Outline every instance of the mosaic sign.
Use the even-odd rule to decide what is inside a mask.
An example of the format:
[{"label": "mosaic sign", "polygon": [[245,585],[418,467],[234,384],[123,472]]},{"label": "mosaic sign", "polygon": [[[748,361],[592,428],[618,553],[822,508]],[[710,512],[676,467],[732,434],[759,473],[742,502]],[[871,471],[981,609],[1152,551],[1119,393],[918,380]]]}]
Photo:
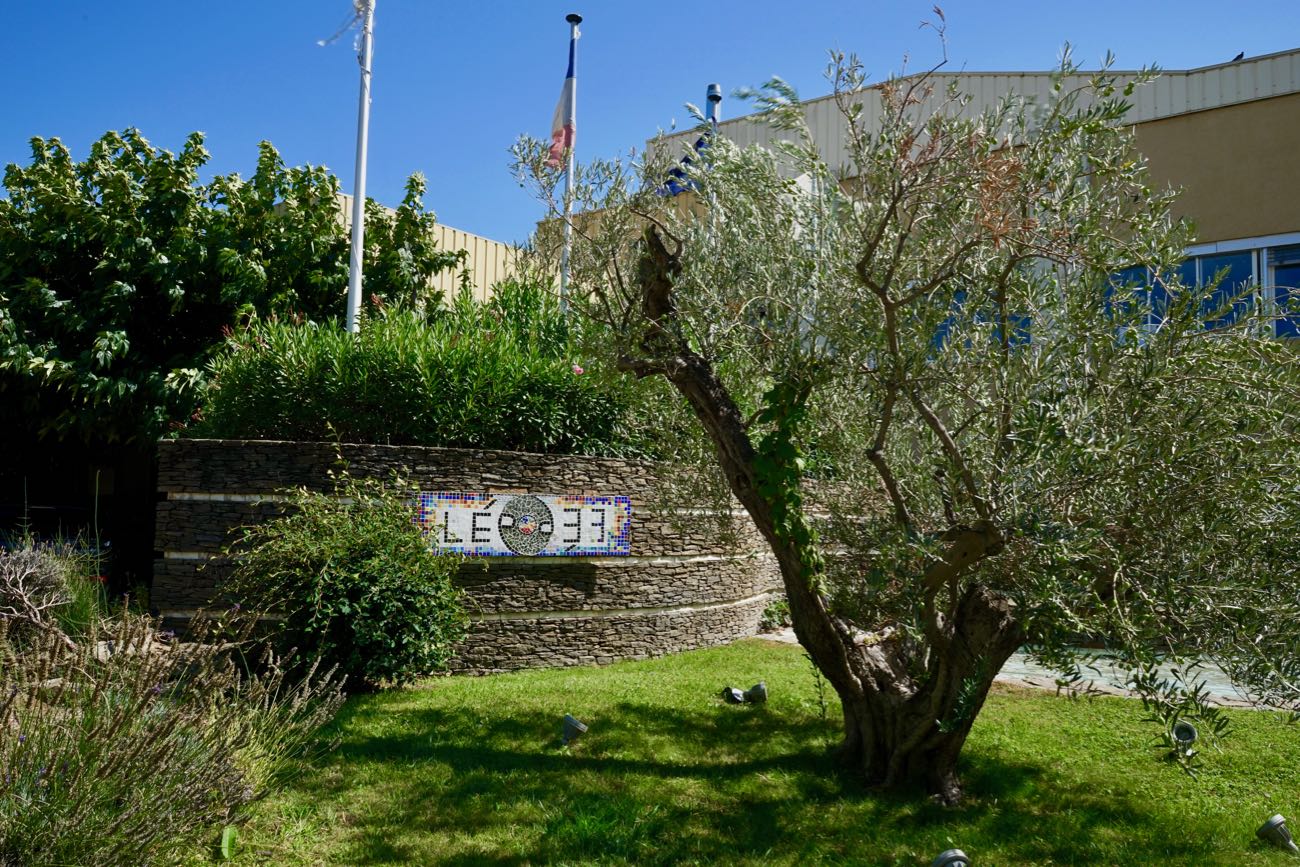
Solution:
[{"label": "mosaic sign", "polygon": [[502,494],[448,492],[423,492],[419,494],[417,520],[436,549],[478,556],[626,556],[630,554],[631,503],[628,496]]}]

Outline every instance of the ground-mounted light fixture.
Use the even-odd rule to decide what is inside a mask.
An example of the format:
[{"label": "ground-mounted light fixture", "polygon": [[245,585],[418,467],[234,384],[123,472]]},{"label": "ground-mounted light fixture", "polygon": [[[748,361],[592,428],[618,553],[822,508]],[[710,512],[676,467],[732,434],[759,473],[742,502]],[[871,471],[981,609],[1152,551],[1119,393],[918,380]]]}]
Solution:
[{"label": "ground-mounted light fixture", "polygon": [[728,703],[736,704],[745,703],[757,704],[766,702],[768,695],[765,681],[761,681],[749,689],[743,691],[738,688],[727,686],[722,691],[722,698]]},{"label": "ground-mounted light fixture", "polygon": [[953,848],[942,851],[932,862],[930,867],[970,867],[971,863],[969,858],[963,850],[957,848]]},{"label": "ground-mounted light fixture", "polygon": [[1192,723],[1181,720],[1172,727],[1172,735],[1175,741],[1181,746],[1188,747],[1198,739],[1198,731]]},{"label": "ground-mounted light fixture", "polygon": [[1198,738],[1198,731],[1193,724],[1184,720],[1180,720],[1172,727],[1171,736],[1176,746],[1176,752],[1190,759],[1196,752],[1191,748]]},{"label": "ground-mounted light fixture", "polygon": [[562,743],[567,746],[568,744],[588,731],[588,726],[569,714],[566,714],[563,719],[562,728]]},{"label": "ground-mounted light fixture", "polygon": [[1300,855],[1300,850],[1295,843],[1287,826],[1285,818],[1280,814],[1275,814],[1265,821],[1255,833],[1258,837],[1295,855]]}]

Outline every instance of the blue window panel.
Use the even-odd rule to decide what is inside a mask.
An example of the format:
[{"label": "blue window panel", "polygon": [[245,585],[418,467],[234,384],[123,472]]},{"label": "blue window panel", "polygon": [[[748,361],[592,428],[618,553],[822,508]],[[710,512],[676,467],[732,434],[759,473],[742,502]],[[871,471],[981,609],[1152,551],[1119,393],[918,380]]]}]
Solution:
[{"label": "blue window panel", "polygon": [[953,312],[948,315],[938,326],[934,335],[931,340],[931,346],[936,349],[943,349],[948,342],[951,332],[958,321],[958,317],[966,301],[967,293],[963,288],[954,292],[953,300],[950,308]]},{"label": "blue window panel", "polygon": [[1268,269],[1271,273],[1274,299],[1278,317],[1276,321],[1276,333],[1278,337],[1293,338],[1300,337],[1300,245],[1271,248],[1268,252]]},{"label": "blue window panel", "polygon": [[1143,266],[1135,266],[1118,271],[1110,275],[1110,285],[1116,289],[1125,287],[1146,288],[1148,281],[1148,269]]},{"label": "blue window panel", "polygon": [[[1009,314],[1008,319],[1010,334],[1009,345],[1014,346],[1027,345],[1032,341],[1031,326],[1031,316],[1023,314]],[[994,326],[994,340],[1000,343],[1002,339],[1001,330],[1001,323]]]},{"label": "blue window panel", "polygon": [[1106,313],[1111,320],[1126,319],[1140,309],[1145,308],[1148,302],[1149,273],[1147,268],[1139,266],[1127,268],[1110,275],[1109,284],[1105,292],[1104,303]]},{"label": "blue window panel", "polygon": [[1279,316],[1276,325],[1278,337],[1295,338],[1300,336],[1300,261],[1276,265],[1273,269],[1274,285],[1274,297],[1278,307]]},{"label": "blue window panel", "polygon": [[950,315],[941,322],[931,340],[931,346],[935,349],[943,349],[946,345],[948,341],[950,333],[956,321],[955,317]]},{"label": "blue window panel", "polygon": [[1168,314],[1170,295],[1168,285],[1173,282],[1176,276],[1181,285],[1187,287],[1194,286],[1196,282],[1196,264],[1194,259],[1188,259],[1181,264],[1175,275],[1167,275],[1151,281],[1146,299],[1147,305],[1147,314],[1144,321],[1148,329],[1155,330],[1162,326]]},{"label": "blue window panel", "polygon": [[[966,312],[967,292],[963,290],[956,290],[950,308],[952,312],[940,322],[930,342],[933,348],[941,349],[946,346],[961,316]],[[1028,345],[1032,340],[1031,328],[1032,320],[1028,314],[1012,313],[1007,316],[1011,334],[1009,343],[1013,346]],[[993,324],[993,339],[995,343],[1001,344],[1001,328],[994,313],[986,310],[975,310],[971,317],[973,324],[985,325]],[[964,345],[969,348],[971,344],[968,337]]]},{"label": "blue window panel", "polygon": [[1201,311],[1207,329],[1224,327],[1236,321],[1247,313],[1252,303],[1248,293],[1253,283],[1253,252],[1238,252],[1199,257],[1200,279],[1197,285],[1208,286],[1221,274],[1222,279],[1210,295],[1203,300]]}]

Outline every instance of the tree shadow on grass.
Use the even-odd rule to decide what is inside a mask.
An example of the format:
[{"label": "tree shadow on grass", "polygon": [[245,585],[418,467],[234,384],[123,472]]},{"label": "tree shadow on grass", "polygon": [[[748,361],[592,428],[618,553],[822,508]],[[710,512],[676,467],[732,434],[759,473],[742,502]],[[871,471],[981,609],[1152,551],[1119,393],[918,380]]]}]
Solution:
[{"label": "tree shadow on grass", "polygon": [[1061,783],[1049,767],[976,756],[963,769],[969,798],[960,808],[941,808],[918,793],[896,794],[869,790],[852,773],[839,770],[826,748],[832,728],[812,715],[713,703],[689,710],[625,701],[607,707],[589,722],[589,733],[568,749],[559,746],[559,719],[549,712],[512,709],[424,708],[385,711],[380,703],[358,714],[401,713],[400,723],[368,737],[358,725],[326,768],[302,780],[295,788],[315,801],[346,805],[352,818],[341,860],[356,864],[411,863],[500,864],[581,863],[920,863],[954,842],[977,841],[997,863],[1092,863],[1107,857],[1093,846],[1094,834],[1122,835],[1131,851],[1157,853],[1167,863],[1200,863],[1208,853],[1134,799]]}]

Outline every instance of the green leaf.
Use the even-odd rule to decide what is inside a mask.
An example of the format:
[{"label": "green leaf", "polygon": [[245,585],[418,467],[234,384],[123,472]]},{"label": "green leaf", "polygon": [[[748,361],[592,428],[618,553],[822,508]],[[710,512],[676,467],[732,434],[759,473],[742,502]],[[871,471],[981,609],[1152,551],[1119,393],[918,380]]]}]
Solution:
[{"label": "green leaf", "polygon": [[233,860],[236,854],[237,833],[237,827],[233,825],[226,825],[221,832],[219,847],[220,858],[226,861]]}]

